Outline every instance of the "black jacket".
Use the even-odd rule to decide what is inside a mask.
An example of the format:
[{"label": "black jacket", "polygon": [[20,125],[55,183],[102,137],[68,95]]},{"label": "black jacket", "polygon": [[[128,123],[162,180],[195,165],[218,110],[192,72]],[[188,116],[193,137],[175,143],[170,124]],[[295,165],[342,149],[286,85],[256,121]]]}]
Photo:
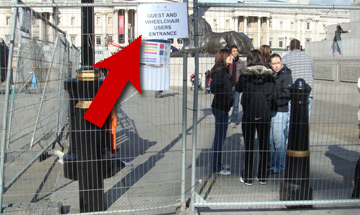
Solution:
[{"label": "black jacket", "polygon": [[272,107],[271,110],[279,112],[288,112],[288,103],[290,99],[290,92],[289,88],[290,86],[293,82],[291,72],[291,70],[284,64],[280,71],[276,74],[275,79],[275,89],[276,89],[274,97],[274,102]]},{"label": "black jacket", "polygon": [[233,105],[234,101],[234,99],[232,91],[231,76],[227,67],[222,63],[221,63],[217,65],[216,66],[212,72],[212,80],[210,84],[210,87],[211,91],[214,95],[214,96],[211,107],[217,109],[222,110],[228,112]]},{"label": "black jacket", "polygon": [[337,31],[336,29],[335,34],[333,41],[340,41],[341,39],[341,33],[348,33],[348,31],[345,31],[342,29],[338,30]]},{"label": "black jacket", "polygon": [[270,122],[271,119],[270,114],[270,110],[272,103],[275,83],[274,78],[274,74],[272,70],[268,69],[264,66],[252,66],[243,71],[239,78],[236,86],[236,90],[242,93],[241,104],[243,108],[243,122]]}]

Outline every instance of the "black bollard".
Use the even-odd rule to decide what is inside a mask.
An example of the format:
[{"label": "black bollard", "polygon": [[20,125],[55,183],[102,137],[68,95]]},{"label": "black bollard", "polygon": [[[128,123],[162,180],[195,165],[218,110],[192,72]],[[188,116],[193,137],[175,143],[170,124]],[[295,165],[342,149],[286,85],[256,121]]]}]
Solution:
[{"label": "black bollard", "polygon": [[[284,180],[280,187],[280,200],[312,200],[312,189],[309,184],[310,182],[310,162],[309,139],[308,101],[311,88],[303,79],[298,79],[290,86],[291,100],[290,125],[289,131],[288,144],[286,155],[286,162]],[[296,206],[299,207],[311,207],[308,205],[304,206]]]},{"label": "black bollard", "polygon": [[64,82],[64,87],[67,92],[68,92],[69,96],[69,125],[70,132],[69,147],[68,152],[64,155],[63,160],[64,177],[73,180],[77,180],[77,166],[76,147],[76,143],[80,141],[77,139],[75,139],[79,136],[73,133],[77,131],[75,123],[76,122],[75,113],[75,106],[78,101],[77,84],[77,79],[73,78],[74,79],[69,79]]}]

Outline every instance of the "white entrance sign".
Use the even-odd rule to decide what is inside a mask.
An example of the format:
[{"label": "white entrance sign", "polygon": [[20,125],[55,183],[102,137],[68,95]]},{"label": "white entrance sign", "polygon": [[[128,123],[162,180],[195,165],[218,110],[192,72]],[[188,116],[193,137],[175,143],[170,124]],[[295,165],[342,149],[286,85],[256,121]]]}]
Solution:
[{"label": "white entrance sign", "polygon": [[141,34],[143,39],[160,39],[183,38],[188,38],[188,12],[186,3],[169,3],[165,4],[140,4],[138,7],[138,30],[140,36]]}]

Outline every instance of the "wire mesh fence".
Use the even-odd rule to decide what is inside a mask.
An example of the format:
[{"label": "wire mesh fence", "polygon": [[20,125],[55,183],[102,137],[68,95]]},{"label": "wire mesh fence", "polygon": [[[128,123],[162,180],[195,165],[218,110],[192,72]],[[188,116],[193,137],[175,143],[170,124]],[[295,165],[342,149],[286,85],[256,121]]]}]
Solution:
[{"label": "wire mesh fence", "polygon": [[[67,2],[60,2],[55,12],[36,6],[31,10],[19,9],[19,17],[27,15],[30,19],[28,33],[24,24],[18,24],[15,33],[16,38],[12,68],[12,87],[10,93],[7,130],[5,151],[3,207],[11,211],[14,203],[33,203],[39,205],[50,202],[59,202],[60,206],[46,205],[41,211],[61,209],[61,213],[82,213],[83,183],[92,183],[90,177],[79,180],[80,168],[86,161],[79,160],[78,151],[90,150],[93,140],[89,139],[83,144],[79,144],[79,137],[87,132],[93,132],[93,139],[103,138],[108,148],[108,141],[115,136],[115,150],[100,155],[104,164],[102,188],[92,188],[89,192],[100,192],[93,197],[104,200],[104,213],[131,213],[148,214],[171,213],[180,207],[186,207],[183,196],[195,207],[225,208],[254,207],[269,208],[299,205],[348,204],[358,204],[359,200],[351,199],[355,166],[359,156],[358,132],[356,115],[359,95],[356,90],[356,80],[360,75],[357,66],[358,51],[353,49],[358,43],[359,30],[352,27],[349,10],[337,9],[330,11],[320,6],[308,9],[300,5],[284,8],[260,6],[249,8],[240,5],[214,4],[200,4],[196,7],[189,6],[189,46],[185,58],[182,54],[170,58],[169,88],[159,96],[152,90],[144,90],[141,95],[131,86],[126,87],[114,109],[114,115],[117,121],[115,130],[105,126],[105,135],[92,128],[80,128],[78,122],[71,128],[70,115],[84,113],[76,106],[81,99],[65,89],[75,76],[80,64],[80,49],[71,44],[80,44],[80,5],[66,5]],[[255,137],[254,150],[254,177],[252,186],[247,186],[239,181],[244,168],[245,147],[242,126],[243,109],[240,103],[234,127],[229,121],[225,141],[222,148],[222,168],[232,173],[226,176],[214,173],[212,169],[215,119],[211,104],[214,97],[209,88],[209,72],[214,65],[214,53],[229,39],[238,42],[238,32],[243,32],[241,43],[251,42],[253,47],[239,46],[240,58],[246,63],[247,52],[252,48],[258,49],[263,44],[271,45],[272,52],[283,56],[290,51],[287,47],[292,39],[299,39],[306,53],[313,57],[315,70],[312,109],[309,128],[310,178],[306,178],[312,191],[312,198],[280,201],[280,188],[287,179],[284,173],[268,173],[265,185],[258,183],[255,177],[258,170],[259,139]],[[94,50],[96,62],[111,56],[137,38],[137,21],[136,5],[106,2],[96,2],[94,22],[96,27],[94,42]],[[345,58],[330,58],[331,52],[329,42],[333,36],[333,30],[340,21],[345,29],[353,28],[351,33],[342,35]],[[199,9],[198,34],[194,33],[193,13]],[[199,58],[194,53],[195,35],[199,35]],[[119,33],[119,21],[127,20],[126,31]],[[181,50],[184,40],[173,40],[171,44]],[[92,171],[97,171],[97,160],[90,159]],[[101,82],[108,72],[101,70],[99,79]],[[0,15],[7,17],[10,11],[7,7]],[[54,29],[51,24],[57,24],[61,29]],[[62,31],[74,29],[65,35]],[[197,70],[200,83],[196,82]],[[184,77],[184,66],[188,70]],[[230,121],[232,108],[229,112]]]}]

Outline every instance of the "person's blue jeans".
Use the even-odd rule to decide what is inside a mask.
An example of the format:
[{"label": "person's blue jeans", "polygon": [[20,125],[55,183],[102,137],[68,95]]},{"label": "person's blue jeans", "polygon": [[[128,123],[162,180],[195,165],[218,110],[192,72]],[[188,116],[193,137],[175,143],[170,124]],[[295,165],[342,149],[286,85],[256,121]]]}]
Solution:
[{"label": "person's blue jeans", "polygon": [[335,58],[336,52],[337,50],[339,53],[339,55],[343,55],[342,43],[341,40],[337,40],[339,41],[333,41],[333,55]]},{"label": "person's blue jeans", "polygon": [[270,140],[270,147],[269,145],[271,159],[270,166],[271,170],[275,171],[276,172],[283,172],[285,169],[285,160],[286,156],[285,154],[287,146],[287,134],[288,130],[287,127],[288,123],[287,122],[289,117],[289,113],[287,112],[278,112],[272,111],[271,113],[271,117]]},{"label": "person's blue jeans", "polygon": [[228,121],[229,115],[228,117],[228,112],[212,108],[212,112],[215,118],[215,135],[213,144],[212,149],[213,154],[212,159],[212,168],[213,172],[220,172],[222,168],[221,162],[222,158],[222,147],[225,140],[228,126]]},{"label": "person's blue jeans", "polygon": [[234,101],[232,113],[231,118],[231,122],[236,123],[237,121],[239,109],[239,99],[240,93],[234,89],[236,88],[234,87],[232,87],[232,91],[234,96]]}]

